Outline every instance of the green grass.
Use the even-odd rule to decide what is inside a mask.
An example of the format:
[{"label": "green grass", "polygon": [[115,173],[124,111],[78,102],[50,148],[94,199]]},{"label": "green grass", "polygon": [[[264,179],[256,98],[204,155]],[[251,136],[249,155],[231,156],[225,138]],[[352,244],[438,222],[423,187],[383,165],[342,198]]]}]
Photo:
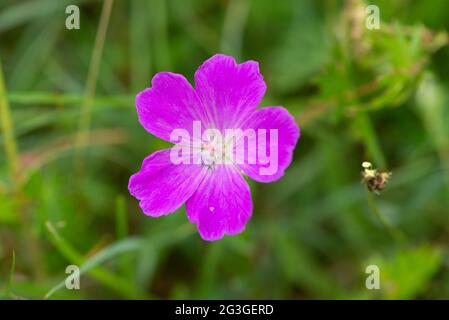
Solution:
[{"label": "green grass", "polygon": [[[106,1],[1,0],[0,11],[0,297],[6,299],[70,299],[253,298],[268,299],[341,298],[378,299],[449,298],[448,248],[449,226],[449,49],[448,44],[449,14],[446,1],[373,1],[380,7],[381,29],[368,31],[356,11],[368,4],[362,0],[286,1],[251,0],[203,1],[196,0]],[[283,105],[294,115],[302,134],[289,169],[280,181],[268,184],[250,183],[254,205],[254,213],[244,233],[212,243],[202,241],[182,210],[154,220],[142,214],[135,199],[128,194],[127,182],[147,155],[168,145],[147,133],[138,123],[134,102],[136,93],[150,86],[151,78],[159,71],[182,73],[191,81],[199,64],[218,51],[235,56],[240,62],[257,59],[268,88],[262,105]],[[360,176],[362,161],[371,161],[377,168],[394,172],[387,187],[380,195],[368,194]],[[65,5],[78,4],[81,12],[81,30],[65,29]],[[381,290],[373,291],[365,289],[366,266],[378,264],[381,274]],[[73,264],[80,266],[81,290],[65,289],[66,266]]]}]

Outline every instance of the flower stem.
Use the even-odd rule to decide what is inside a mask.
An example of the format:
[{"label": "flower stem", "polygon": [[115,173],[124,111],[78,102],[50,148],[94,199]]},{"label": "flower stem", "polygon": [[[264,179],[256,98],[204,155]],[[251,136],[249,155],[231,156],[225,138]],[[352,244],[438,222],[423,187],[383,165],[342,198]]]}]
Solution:
[{"label": "flower stem", "polygon": [[376,131],[370,118],[368,114],[364,113],[360,113],[356,116],[355,120],[357,124],[360,131],[361,136],[364,143],[367,148],[370,158],[374,159],[375,164],[383,169],[387,168],[387,162],[382,150]]}]

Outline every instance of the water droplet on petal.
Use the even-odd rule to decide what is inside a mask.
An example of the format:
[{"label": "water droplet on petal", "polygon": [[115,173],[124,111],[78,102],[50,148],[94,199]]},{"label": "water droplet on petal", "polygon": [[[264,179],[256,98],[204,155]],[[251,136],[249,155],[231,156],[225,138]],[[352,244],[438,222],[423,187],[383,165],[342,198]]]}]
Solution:
[{"label": "water droplet on petal", "polygon": [[210,209],[209,210],[212,212],[214,212],[215,208],[212,206],[208,208]]}]

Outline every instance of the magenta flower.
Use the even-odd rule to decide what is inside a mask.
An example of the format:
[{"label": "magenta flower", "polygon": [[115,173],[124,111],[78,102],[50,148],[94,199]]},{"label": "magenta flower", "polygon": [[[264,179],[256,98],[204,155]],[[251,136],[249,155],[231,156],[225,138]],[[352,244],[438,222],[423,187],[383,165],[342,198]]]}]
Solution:
[{"label": "magenta flower", "polygon": [[[225,234],[234,235],[243,231],[252,214],[252,202],[249,187],[242,174],[260,182],[271,182],[280,178],[292,160],[292,154],[300,134],[299,128],[290,114],[282,107],[257,108],[267,89],[256,61],[248,61],[238,65],[232,57],[218,54],[205,61],[195,73],[195,88],[181,75],[162,71],[152,78],[152,86],[139,93],[135,99],[139,121],[148,132],[166,141],[174,142],[178,148],[157,151],[145,159],[140,170],[130,177],[128,189],[140,202],[140,206],[146,215],[157,217],[171,213],[185,203],[189,222],[196,224],[203,240],[218,240]],[[233,142],[230,153],[219,146],[229,146],[228,128],[244,134],[231,136]],[[221,143],[216,143],[216,136],[210,131],[226,136]],[[239,159],[237,150],[245,156]],[[180,155],[175,162],[173,156]]]}]

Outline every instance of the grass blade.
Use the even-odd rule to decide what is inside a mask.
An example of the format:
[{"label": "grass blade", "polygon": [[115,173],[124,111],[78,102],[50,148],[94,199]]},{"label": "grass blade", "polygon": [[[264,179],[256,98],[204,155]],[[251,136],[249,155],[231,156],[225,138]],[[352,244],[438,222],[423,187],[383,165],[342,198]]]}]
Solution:
[{"label": "grass blade", "polygon": [[[80,274],[86,272],[98,281],[112,289],[127,298],[133,299],[144,298],[146,297],[145,293],[141,292],[126,280],[100,267],[99,265],[112,257],[124,252],[136,250],[141,247],[141,242],[135,239],[131,239],[113,244],[101,251],[91,258],[87,260],[70,245],[66,240],[62,238],[51,223],[48,221],[46,225],[50,236],[50,240],[64,257],[72,263],[81,266],[80,270]],[[65,280],[64,280],[49,291],[44,298],[47,299],[64,286]]]}]

